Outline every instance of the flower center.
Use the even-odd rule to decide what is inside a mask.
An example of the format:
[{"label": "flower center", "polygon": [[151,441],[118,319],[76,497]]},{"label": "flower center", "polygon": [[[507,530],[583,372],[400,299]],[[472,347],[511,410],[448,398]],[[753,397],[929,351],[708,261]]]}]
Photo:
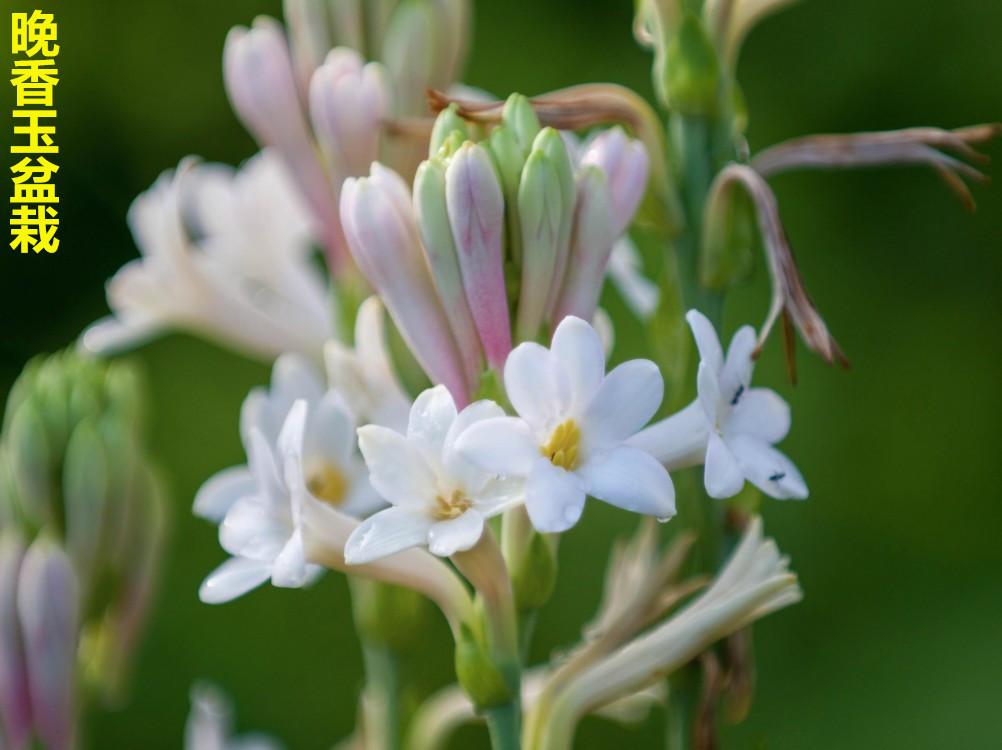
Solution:
[{"label": "flower center", "polygon": [[568,419],[559,425],[551,435],[547,443],[540,448],[541,454],[550,460],[553,465],[569,471],[574,469],[577,464],[580,440],[580,429],[572,419]]},{"label": "flower center", "polygon": [[464,513],[472,506],[472,502],[467,497],[463,491],[457,489],[447,496],[443,494],[437,495],[435,499],[436,505],[434,510],[434,514],[437,520],[448,520],[456,518]]},{"label": "flower center", "polygon": [[324,462],[310,472],[306,487],[313,496],[334,506],[340,505],[344,500],[349,488],[348,480],[342,472],[335,466],[328,462]]}]

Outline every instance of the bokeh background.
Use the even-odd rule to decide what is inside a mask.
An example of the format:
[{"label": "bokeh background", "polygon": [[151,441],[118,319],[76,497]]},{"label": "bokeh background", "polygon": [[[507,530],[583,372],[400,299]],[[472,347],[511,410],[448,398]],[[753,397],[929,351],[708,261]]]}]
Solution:
[{"label": "bokeh background", "polygon": [[[1002,336],[1002,187],[975,188],[979,209],[972,217],[931,173],[915,168],[871,172],[791,175],[774,180],[788,230],[813,295],[854,366],[847,374],[801,352],[799,386],[786,385],[778,343],[770,344],[756,378],[779,389],[794,407],[794,429],[784,446],[807,476],[813,494],[807,503],[768,503],[766,527],[790,556],[806,591],[805,601],[756,627],[760,688],[750,719],[724,732],[725,748],[989,748],[1002,744],[1002,469]],[[361,669],[342,577],[331,575],[309,592],[264,589],[222,608],[198,603],[199,580],[223,558],[211,526],[190,517],[190,501],[201,481],[220,468],[243,461],[237,434],[238,407],[248,388],[267,381],[267,368],[186,336],[172,335],[139,351],[154,397],[149,439],[171,482],[173,532],[161,595],[137,670],[132,702],[121,711],[96,716],[87,728],[92,749],[179,748],[192,680],[209,677],[235,698],[241,727],[272,731],[295,750],[327,747],[352,728]],[[102,282],[136,253],[123,217],[132,198],[187,153],[236,164],[253,152],[253,143],[231,114],[221,83],[221,48],[228,27],[281,11],[278,0],[47,1],[59,24],[61,82],[57,90],[62,247],[54,257],[0,253],[0,394],[30,356],[71,343],[85,324],[106,313]],[[751,108],[750,141],[754,149],[800,134],[926,125],[955,126],[1002,119],[1002,5],[995,0],[812,0],[764,22],[747,42],[738,73]],[[616,81],[650,94],[648,57],[632,41],[630,0],[477,0],[474,51],[466,80],[495,92],[538,92],[586,80]],[[594,503],[560,549],[565,574],[539,624],[535,657],[570,643],[595,606],[612,534],[627,533],[635,520]],[[578,735],[579,748],[657,747],[664,719],[657,713],[633,736],[601,720],[589,720]],[[763,319],[769,290],[762,275],[728,303],[728,327]],[[452,661],[445,627],[431,630],[419,668],[429,682],[449,680]],[[615,299],[609,303],[620,325],[618,357],[637,353],[641,342]],[[454,747],[482,747],[482,734],[473,729],[459,734]],[[36,7],[3,0],[2,7],[22,11]]]}]

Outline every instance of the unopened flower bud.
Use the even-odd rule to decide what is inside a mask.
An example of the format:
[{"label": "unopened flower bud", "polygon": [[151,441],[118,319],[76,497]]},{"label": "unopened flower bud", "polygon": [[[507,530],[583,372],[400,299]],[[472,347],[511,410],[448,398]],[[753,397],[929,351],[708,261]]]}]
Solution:
[{"label": "unopened flower bud", "polygon": [[597,136],[587,147],[581,161],[582,165],[595,164],[605,171],[608,179],[613,209],[613,233],[617,236],[623,233],[629,225],[645,193],[648,179],[648,159],[646,150],[641,142],[628,137],[621,128],[615,127]]},{"label": "unopened flower bud", "polygon": [[12,531],[5,531],[0,537],[0,746],[14,750],[23,750],[27,745],[31,735],[31,712],[17,603],[18,578],[25,549],[22,540]]},{"label": "unopened flower bud", "polygon": [[505,103],[501,117],[502,125],[514,135],[522,149],[524,157],[528,155],[541,128],[539,120],[529,101],[523,94],[512,94]]},{"label": "unopened flower bud", "polygon": [[79,589],[70,560],[55,542],[43,535],[34,542],[24,556],[18,580],[17,593],[18,610],[23,640],[28,686],[35,732],[48,750],[67,750],[73,746],[75,730],[74,687],[80,612]]},{"label": "unopened flower bud", "polygon": [[586,166],[579,171],[577,183],[577,201],[574,212],[574,223],[570,251],[572,261],[568,266],[553,323],[557,323],[570,314],[586,320],[591,319],[597,306],[608,262],[616,236],[613,232],[612,201],[605,172],[597,166]]},{"label": "unopened flower bud", "polygon": [[386,114],[387,85],[383,68],[379,63],[364,63],[360,53],[340,46],[329,53],[324,63],[313,73],[309,90],[309,104],[315,133],[322,148],[327,155],[337,179],[368,174],[370,164],[377,159],[381,124]]},{"label": "unopened flower bud", "polygon": [[108,466],[110,462],[106,454],[93,418],[82,422],[74,429],[67,446],[63,470],[63,498],[65,518],[65,541],[67,552],[79,577],[84,597],[94,581],[99,557],[108,541],[105,537],[105,517],[111,513],[108,508],[109,492]]},{"label": "unopened flower bud", "polygon": [[394,97],[395,115],[415,114],[423,110],[425,91],[429,88],[442,88],[442,82],[435,79],[437,35],[435,31],[436,19],[431,4],[423,2],[408,2],[400,5],[393,14],[383,43],[382,58],[390,72],[395,85]]},{"label": "unopened flower bud", "polygon": [[550,599],[556,583],[557,567],[556,559],[549,544],[544,536],[533,530],[530,535],[521,559],[512,562],[512,584],[518,609],[523,612],[540,608]]},{"label": "unopened flower bud", "polygon": [[234,109],[260,145],[274,147],[288,164],[290,173],[324,231],[324,242],[329,252],[329,258],[336,269],[343,263],[343,238],[337,208],[337,201],[331,184],[321,165],[297,87],[288,45],[281,26],[275,20],[260,16],[251,28],[236,27],[228,34],[224,48],[224,81]]},{"label": "unopened flower bud", "polygon": [[449,217],[469,306],[489,364],[500,370],[511,348],[511,332],[503,265],[502,231],[504,224],[504,200],[498,178],[487,151],[479,145],[467,142],[452,159],[446,172],[446,192]]},{"label": "unopened flower bud", "polygon": [[522,261],[522,243],[518,203],[518,192],[523,168],[527,157],[513,132],[504,126],[497,126],[492,132],[487,145],[500,182],[505,204],[506,236],[508,255],[517,267]]},{"label": "unopened flower bud", "polygon": [[456,343],[424,257],[407,186],[399,174],[374,162],[370,177],[346,180],[342,191],[341,210],[350,249],[359,267],[383,299],[401,333],[424,370],[434,381],[445,384],[459,403],[468,402],[471,385],[467,382]]},{"label": "unopened flower bud", "polygon": [[449,137],[454,133],[458,133],[461,138],[460,143],[469,139],[469,131],[465,120],[458,115],[457,106],[451,103],[447,108],[443,109],[436,118],[430,140],[428,154],[429,158],[435,158]]},{"label": "unopened flower bud", "polygon": [[425,251],[436,287],[461,353],[468,377],[472,379],[477,377],[481,369],[482,351],[473,317],[468,304],[455,243],[450,224],[446,198],[446,167],[440,160],[422,162],[415,177],[413,203]]},{"label": "unopened flower bud", "polygon": [[52,453],[39,406],[33,398],[20,403],[5,433],[7,456],[10,463],[10,474],[16,487],[20,508],[29,523],[37,527],[49,522],[55,515],[50,500],[52,493]]},{"label": "unopened flower bud", "polygon": [[511,693],[501,672],[491,659],[480,639],[468,625],[462,625],[460,635],[456,642],[455,665],[457,679],[476,707],[481,710],[503,705],[511,701]]},{"label": "unopened flower bud", "polygon": [[560,185],[560,193],[562,202],[560,232],[556,247],[556,255],[548,305],[551,321],[555,325],[559,320],[552,319],[558,299],[570,262],[570,245],[575,212],[576,192],[574,169],[566,143],[552,127],[541,130],[532,147],[541,151],[555,168]]},{"label": "unopened flower bud", "polygon": [[530,155],[523,171],[518,193],[518,206],[523,252],[516,333],[519,341],[535,340],[545,317],[554,281],[555,267],[560,248],[564,201],[561,182],[556,165],[539,148]]}]

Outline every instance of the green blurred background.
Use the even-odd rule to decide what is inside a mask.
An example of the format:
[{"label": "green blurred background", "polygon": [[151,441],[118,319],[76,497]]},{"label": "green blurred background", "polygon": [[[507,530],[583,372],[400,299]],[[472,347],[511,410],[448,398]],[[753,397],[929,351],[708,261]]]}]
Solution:
[{"label": "green blurred background", "polygon": [[[979,209],[972,217],[927,170],[899,169],[876,172],[790,175],[774,180],[786,224],[812,294],[854,366],[848,374],[801,353],[799,386],[786,385],[778,344],[768,347],[757,382],[774,386],[790,400],[796,420],[784,447],[807,476],[813,494],[807,503],[767,503],[767,528],[791,556],[806,592],[805,601],[756,627],[760,686],[751,718],[724,734],[725,748],[985,748],[1002,746],[1002,564],[1000,324],[1002,305],[1002,189],[975,188]],[[195,592],[203,576],[223,558],[213,527],[190,517],[190,501],[201,481],[220,468],[243,461],[237,434],[238,407],[249,387],[267,381],[268,369],[186,336],[169,336],[139,352],[154,393],[150,441],[169,474],[174,513],[169,560],[151,630],[137,670],[133,701],[122,711],[96,716],[88,727],[92,748],[179,748],[192,680],[209,677],[235,698],[241,726],[275,733],[293,750],[327,747],[352,729],[361,670],[343,579],[333,574],[307,592],[266,588],[222,608],[200,605]],[[106,313],[102,282],[136,253],[123,218],[132,198],[187,153],[237,164],[255,148],[228,108],[221,80],[221,49],[226,29],[262,13],[280,14],[279,0],[198,1],[50,0],[42,8],[56,13],[61,46],[57,98],[62,247],[54,257],[0,253],[0,393],[31,355],[70,343],[86,323]],[[1002,4],[994,0],[816,0],[802,3],[764,23],[746,45],[738,73],[750,105],[752,149],[800,134],[925,125],[955,126],[1002,119]],[[632,41],[630,0],[477,0],[474,52],[465,80],[498,93],[536,93],[577,82],[608,79],[650,93],[648,57]],[[594,610],[612,533],[627,533],[636,519],[594,503],[561,548],[564,577],[540,620],[535,658],[574,641],[579,626]],[[657,747],[664,725],[659,713],[634,736],[598,719],[584,723],[577,747]],[[728,305],[729,329],[764,318],[769,290],[762,275]],[[432,632],[420,666],[426,680],[445,683],[452,671],[445,626]],[[640,342],[617,300],[609,299],[620,326],[617,357],[639,353]],[[454,747],[481,747],[479,730],[460,733]]]}]

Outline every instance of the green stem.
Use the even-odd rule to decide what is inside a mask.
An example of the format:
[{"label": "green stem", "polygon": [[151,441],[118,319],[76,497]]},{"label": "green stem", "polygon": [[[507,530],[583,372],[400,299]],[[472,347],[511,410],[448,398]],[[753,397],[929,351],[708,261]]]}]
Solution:
[{"label": "green stem", "polygon": [[669,680],[665,746],[667,750],[692,750],[692,734],[694,718],[699,704],[698,684],[696,677],[694,664],[690,664],[672,676]]},{"label": "green stem", "polygon": [[520,713],[516,702],[486,711],[487,724],[493,750],[520,750],[521,746],[519,734],[520,730]]},{"label": "green stem", "polygon": [[400,682],[397,658],[392,650],[387,645],[363,643],[363,659],[366,678],[363,694],[363,731],[366,750],[398,750],[400,746],[399,705]]}]

